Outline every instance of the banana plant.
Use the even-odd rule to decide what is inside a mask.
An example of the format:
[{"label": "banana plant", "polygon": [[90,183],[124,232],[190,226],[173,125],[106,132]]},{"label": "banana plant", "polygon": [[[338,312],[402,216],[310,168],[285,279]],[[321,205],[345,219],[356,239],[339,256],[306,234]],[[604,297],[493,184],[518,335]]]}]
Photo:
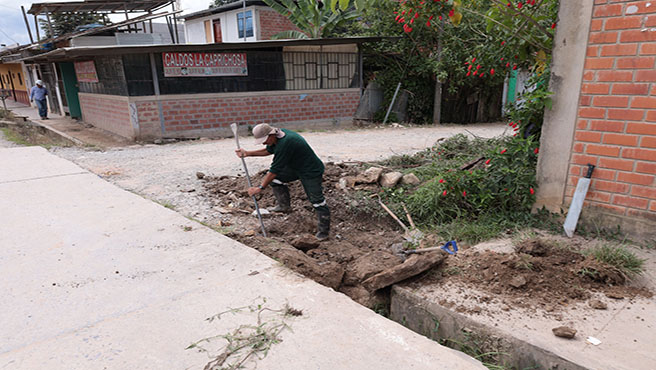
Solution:
[{"label": "banana plant", "polygon": [[346,21],[357,18],[359,15],[358,11],[347,9],[336,9],[334,12],[329,6],[324,6],[321,1],[313,0],[264,0],[265,3],[275,11],[289,19],[298,29],[280,32],[272,37],[274,39],[307,39],[324,38],[329,36],[334,29],[342,24]]}]

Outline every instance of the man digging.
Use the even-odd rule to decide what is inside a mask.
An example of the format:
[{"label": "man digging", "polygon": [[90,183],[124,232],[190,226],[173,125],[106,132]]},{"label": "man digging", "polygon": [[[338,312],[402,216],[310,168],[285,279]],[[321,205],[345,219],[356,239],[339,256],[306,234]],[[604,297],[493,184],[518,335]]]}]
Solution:
[{"label": "man digging", "polygon": [[250,151],[243,149],[234,150],[238,157],[259,156],[267,156],[273,153],[274,157],[269,170],[258,187],[251,187],[247,190],[250,197],[260,193],[270,183],[277,203],[276,207],[271,211],[287,213],[291,212],[289,188],[285,184],[299,179],[309,200],[316,212],[318,220],[318,231],[315,236],[320,240],[328,239],[330,226],[330,211],[324,198],[322,186],[322,177],[324,170],[324,165],[302,136],[291,130],[275,128],[265,123],[261,123],[254,127],[253,132],[256,143],[266,145],[266,148]]}]

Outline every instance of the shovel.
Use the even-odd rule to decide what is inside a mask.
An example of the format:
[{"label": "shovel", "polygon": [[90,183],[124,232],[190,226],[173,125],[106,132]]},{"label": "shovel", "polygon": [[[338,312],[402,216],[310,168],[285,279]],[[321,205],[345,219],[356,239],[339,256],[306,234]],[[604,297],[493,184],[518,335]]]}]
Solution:
[{"label": "shovel", "polygon": [[[253,194],[252,198],[254,202],[255,207],[258,218],[261,225],[262,233],[264,237],[268,237],[266,231],[262,218],[258,204],[255,196]],[[233,133],[236,140],[237,149],[240,149],[239,137],[237,132],[238,130],[237,123],[232,123],[230,127],[231,127]],[[246,176],[249,188],[252,187],[252,184],[247,167],[244,157],[240,157],[241,159]]]},{"label": "shovel", "polygon": [[407,241],[413,244],[417,244],[424,236],[422,232],[417,229],[405,205],[403,205],[407,217],[409,222],[412,229],[410,229],[389,209],[382,201],[378,195],[378,201],[382,208],[403,228],[405,232],[403,237]]}]

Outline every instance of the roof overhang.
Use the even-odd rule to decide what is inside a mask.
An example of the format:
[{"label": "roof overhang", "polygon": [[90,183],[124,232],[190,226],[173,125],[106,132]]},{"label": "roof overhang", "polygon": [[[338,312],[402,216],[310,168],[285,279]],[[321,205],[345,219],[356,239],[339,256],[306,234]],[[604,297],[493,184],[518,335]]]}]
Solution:
[{"label": "roof overhang", "polygon": [[29,14],[37,15],[41,15],[59,13],[82,12],[109,13],[113,13],[152,12],[171,4],[173,0],[106,0],[86,0],[84,1],[61,2],[33,3],[31,7],[28,11]]},{"label": "roof overhang", "polygon": [[75,47],[61,48],[45,53],[21,59],[26,62],[49,62],[88,58],[101,55],[113,55],[136,54],[168,52],[192,52],[221,51],[230,51],[273,48],[280,48],[286,46],[327,45],[358,44],[370,42],[377,42],[386,39],[397,39],[397,37],[350,37],[348,38],[306,39],[284,40],[271,40],[252,42],[219,43],[207,44],[177,44],[155,45],[96,46],[84,47]]},{"label": "roof overhang", "polygon": [[[244,5],[244,1],[243,0],[237,1],[217,7],[210,8],[180,16],[180,18],[184,19],[185,21],[193,19],[200,18],[211,15],[221,13],[232,10],[242,8]],[[264,6],[268,6],[261,0],[245,0],[247,6],[259,5]]]}]

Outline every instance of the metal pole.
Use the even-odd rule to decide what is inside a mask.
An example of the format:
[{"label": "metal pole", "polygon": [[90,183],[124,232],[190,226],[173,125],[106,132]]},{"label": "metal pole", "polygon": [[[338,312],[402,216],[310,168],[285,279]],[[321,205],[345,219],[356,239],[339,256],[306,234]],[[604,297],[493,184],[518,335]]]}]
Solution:
[{"label": "metal pole", "polygon": [[[266,229],[265,228],[260,211],[256,198],[253,194],[252,198],[254,202],[257,215],[261,225],[263,236],[267,237]],[[252,187],[252,184],[247,167],[244,157],[240,156],[246,176],[249,188]],[[239,139],[238,132],[237,124],[232,122],[231,128],[236,140],[237,149],[240,149]]]},{"label": "metal pole", "polygon": [[384,118],[383,124],[385,124],[387,121],[389,115],[396,99],[397,95],[401,85],[401,82],[399,82],[397,86],[391,102],[389,106],[386,114]]},{"label": "metal pole", "polygon": [[46,14],[48,25],[48,26],[50,33],[50,37],[53,38],[55,37],[55,35],[52,28],[51,20],[49,14],[49,12],[46,8]]},{"label": "metal pole", "polygon": [[35,13],[34,18],[34,20],[36,31],[37,42],[40,41],[39,25],[37,16]]},{"label": "metal pole", "polygon": [[[177,15],[174,13],[173,16],[173,23],[175,34],[175,39],[174,43],[179,44],[179,37],[177,21]],[[172,6],[173,12],[174,12],[176,11],[175,2],[172,2]]]},{"label": "metal pole", "polygon": [[363,72],[363,60],[362,45],[358,43],[358,70],[359,78],[360,95],[361,97],[364,93]]},{"label": "metal pole", "polygon": [[31,30],[29,24],[24,7],[24,6],[21,5],[21,8],[25,24],[28,31],[29,37],[32,44],[34,43]]},{"label": "metal pole", "polygon": [[244,38],[244,42],[246,42],[247,37],[246,36],[246,0],[243,0],[243,5],[242,10],[243,8],[242,21],[242,26]]}]

